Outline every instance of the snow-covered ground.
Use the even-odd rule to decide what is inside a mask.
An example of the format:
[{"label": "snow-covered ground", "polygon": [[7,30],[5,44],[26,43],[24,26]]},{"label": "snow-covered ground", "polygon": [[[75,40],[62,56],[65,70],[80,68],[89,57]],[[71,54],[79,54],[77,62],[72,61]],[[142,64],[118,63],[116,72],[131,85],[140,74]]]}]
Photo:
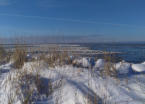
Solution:
[{"label": "snow-covered ground", "polygon": [[[43,62],[28,62],[24,64],[23,68],[19,70],[13,69],[12,63],[8,63],[0,66],[0,104],[21,104],[25,101],[26,103],[26,98],[29,97],[31,101],[35,104],[145,104],[145,63],[138,64],[128,63],[123,61],[115,64],[114,65],[117,71],[117,78],[108,76],[102,77],[99,70],[103,70],[104,66],[104,59],[98,59],[92,68],[91,64],[88,59],[82,58],[83,59],[74,60],[83,66],[79,67],[75,67],[71,65],[55,66],[53,69]],[[37,86],[37,80],[33,77],[38,75],[40,80]]]}]

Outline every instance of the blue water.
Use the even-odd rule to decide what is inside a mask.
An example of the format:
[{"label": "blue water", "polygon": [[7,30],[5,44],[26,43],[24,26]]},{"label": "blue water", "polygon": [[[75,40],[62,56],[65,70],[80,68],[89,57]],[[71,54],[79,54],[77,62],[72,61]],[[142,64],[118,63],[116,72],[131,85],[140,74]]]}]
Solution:
[{"label": "blue water", "polygon": [[122,52],[122,53],[117,55],[118,57],[122,57],[120,58],[128,62],[139,63],[144,62],[145,60],[145,44],[123,44],[119,43],[115,44],[116,43],[110,44],[112,43],[108,44],[110,43],[106,44],[108,43],[104,44],[92,43],[87,44],[89,43],[85,44],[79,44],[82,46],[86,46],[90,48],[91,49],[95,50],[110,51],[118,52]]}]

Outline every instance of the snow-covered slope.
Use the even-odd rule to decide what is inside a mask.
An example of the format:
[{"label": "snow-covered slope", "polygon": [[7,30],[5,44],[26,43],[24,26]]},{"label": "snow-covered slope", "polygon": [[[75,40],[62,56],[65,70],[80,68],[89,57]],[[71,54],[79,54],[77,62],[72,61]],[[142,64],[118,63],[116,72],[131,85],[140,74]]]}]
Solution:
[{"label": "snow-covered slope", "polygon": [[[34,93],[32,93],[32,102],[38,104],[99,104],[135,104],[144,104],[145,100],[145,75],[143,74],[133,74],[133,72],[130,76],[120,77],[116,78],[108,76],[104,77],[100,76],[98,69],[103,68],[104,64],[104,60],[100,59],[97,61],[95,66],[92,69],[86,68],[90,65],[88,60],[84,58],[83,59],[79,59],[77,62],[81,63],[84,67],[74,67],[71,65],[56,66],[55,68],[50,68],[42,62],[31,62],[25,63],[24,67],[19,71],[19,72],[12,68],[10,63],[8,64],[0,66],[0,104],[8,104],[9,100],[11,99],[12,104],[20,104],[25,100],[24,97],[26,96],[24,92],[26,86],[25,86],[18,88],[16,87],[20,80],[17,79],[17,76],[25,74],[35,76],[39,74],[41,80],[45,86],[41,87],[39,94],[37,93],[38,89],[36,84],[35,86],[35,83],[30,81],[29,87],[33,88]],[[126,62],[120,62],[113,65],[115,66],[117,71],[123,75],[124,74],[129,73],[129,70],[136,70],[140,72],[145,70],[144,69],[143,64],[139,64],[137,65],[133,64],[131,67],[131,64]],[[51,80],[51,88],[53,88],[53,92],[49,94],[46,93],[48,89],[49,86],[47,86],[50,82]],[[24,77],[21,81],[25,81]],[[25,83],[26,85],[29,81],[27,82]]]},{"label": "snow-covered slope", "polygon": [[141,64],[134,64],[132,65],[132,69],[136,72],[145,72],[145,64],[143,63]]}]

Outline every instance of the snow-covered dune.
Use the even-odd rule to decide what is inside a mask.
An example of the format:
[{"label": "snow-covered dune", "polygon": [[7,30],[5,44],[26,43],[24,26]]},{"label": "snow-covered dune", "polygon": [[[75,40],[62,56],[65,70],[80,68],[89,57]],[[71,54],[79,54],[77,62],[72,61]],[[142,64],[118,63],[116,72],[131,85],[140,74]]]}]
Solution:
[{"label": "snow-covered dune", "polygon": [[[56,66],[53,68],[47,66],[41,62],[31,62],[25,63],[25,64],[22,69],[18,72],[14,69],[11,66],[11,64],[1,65],[0,68],[0,104],[8,104],[11,100],[12,104],[22,104],[23,101],[25,101],[25,97],[27,94],[23,92],[28,90],[25,88],[33,88],[34,93],[31,93],[32,102],[38,104],[97,104],[97,102],[100,104],[144,104],[145,100],[145,75],[143,74],[133,74],[133,73],[129,76],[122,78],[111,77],[109,76],[104,77],[100,76],[98,69],[101,68],[101,70],[104,66],[105,61],[102,59],[98,59],[94,67],[89,67],[90,65],[89,60],[83,58],[74,61],[77,62],[83,66],[79,67],[75,67],[71,65]],[[118,73],[124,74],[129,73],[129,70],[131,70],[139,72],[143,72],[145,67],[143,63],[139,64],[133,64],[125,62],[120,62],[118,63],[114,63],[114,65]],[[31,78],[30,76],[22,77],[24,79],[19,83],[23,82],[27,82],[23,85],[29,83],[29,86],[25,86],[17,88],[19,86],[17,86],[20,80],[17,79],[20,74],[21,78],[21,74],[24,75],[31,75]],[[46,85],[44,86],[40,86],[39,91],[36,83],[34,83],[35,81],[32,76],[36,76],[38,73],[40,77],[41,84]],[[46,86],[50,83],[51,80],[51,89],[53,89],[52,93],[48,93],[47,91],[50,86]],[[34,80],[32,81],[24,81],[28,78],[30,79],[28,80]]]},{"label": "snow-covered dune", "polygon": [[132,64],[132,67],[133,71],[138,72],[145,72],[145,64],[143,63],[141,64]]}]

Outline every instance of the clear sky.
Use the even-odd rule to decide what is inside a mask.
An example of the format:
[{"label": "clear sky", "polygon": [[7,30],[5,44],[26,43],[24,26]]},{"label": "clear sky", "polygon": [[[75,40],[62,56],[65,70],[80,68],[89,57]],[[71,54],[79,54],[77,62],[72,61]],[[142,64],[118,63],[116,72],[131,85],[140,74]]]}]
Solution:
[{"label": "clear sky", "polygon": [[94,35],[99,36],[97,35],[116,41],[145,41],[145,0],[0,0],[0,36],[5,37],[15,36],[17,35],[21,36],[26,35],[61,35],[74,36],[78,35],[82,36],[85,35],[90,36]]}]

